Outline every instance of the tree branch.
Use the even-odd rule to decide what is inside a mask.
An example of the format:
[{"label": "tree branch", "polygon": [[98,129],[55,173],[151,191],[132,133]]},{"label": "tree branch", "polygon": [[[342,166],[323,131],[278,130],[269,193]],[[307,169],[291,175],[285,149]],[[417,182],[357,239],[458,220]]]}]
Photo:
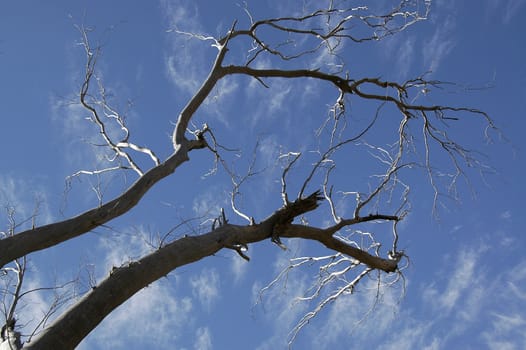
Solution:
[{"label": "tree branch", "polygon": [[[184,143],[186,139],[185,134],[187,130],[189,122],[194,114],[208,96],[218,81],[226,74],[225,70],[221,67],[223,61],[228,50],[227,46],[230,36],[227,36],[224,43],[222,46],[218,46],[219,50],[209,75],[199,89],[183,109],[178,118],[178,120],[172,136],[172,141],[175,150],[179,144]],[[231,33],[235,26],[235,21],[232,27]]]},{"label": "tree branch", "polygon": [[[68,310],[29,344],[24,348],[31,349],[54,348],[75,348],[106,316],[140,290],[177,268],[194,262],[216,253],[223,248],[246,247],[250,244],[267,239],[278,226],[281,236],[311,239],[319,241],[330,249],[346,254],[373,268],[389,272],[396,271],[397,261],[379,258],[357,248],[351,246],[332,236],[334,228],[329,230],[290,224],[293,219],[315,209],[321,199],[318,191],[305,198],[299,199],[278,210],[259,224],[243,226],[227,224],[200,236],[185,236],[163,247],[139,260],[113,270],[108,277]],[[386,216],[379,215],[347,221],[348,225],[372,220],[385,219]]]},{"label": "tree branch", "polygon": [[181,143],[173,154],[163,163],[148,171],[133,184],[123,194],[101,206],[87,211],[75,217],[62,221],[27,230],[0,240],[0,267],[13,260],[33,252],[47,248],[83,234],[127,212],[135,206],[139,201],[157,182],[173,173],[180,165],[188,160],[188,152],[195,149],[204,147],[204,142],[196,140]]}]

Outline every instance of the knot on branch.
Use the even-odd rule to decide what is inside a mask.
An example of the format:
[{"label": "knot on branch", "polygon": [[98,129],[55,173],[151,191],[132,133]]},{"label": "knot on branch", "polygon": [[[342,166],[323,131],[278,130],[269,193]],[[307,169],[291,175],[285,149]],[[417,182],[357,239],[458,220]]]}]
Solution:
[{"label": "knot on branch", "polygon": [[398,263],[403,257],[407,257],[407,256],[404,251],[395,251],[391,250],[388,252],[388,256],[389,260],[392,260],[397,262]]},{"label": "knot on branch", "polygon": [[10,317],[6,322],[4,326],[2,326],[0,334],[1,337],[0,342],[0,349],[22,349],[22,344],[20,338],[21,333],[15,330],[16,319]]},{"label": "knot on branch", "polygon": [[323,200],[324,198],[320,191],[318,190],[306,197],[297,199],[293,202],[289,202],[275,213],[275,220],[271,235],[271,240],[283,249],[287,249],[281,242],[279,236],[279,232],[285,229],[285,227],[291,224],[295,218],[315,209],[319,206],[319,202]]},{"label": "knot on branch", "polygon": [[324,198],[320,191],[318,190],[306,197],[297,199],[293,202],[290,202],[276,212],[276,224],[284,225],[285,224],[290,224],[297,217],[310,211],[314,210],[319,206],[319,202],[323,200]]},{"label": "knot on branch", "polygon": [[216,230],[215,229],[225,225],[228,224],[228,220],[227,220],[225,212],[223,208],[221,208],[221,212],[219,216],[215,218],[214,219],[212,225],[212,231]]},{"label": "knot on branch", "polygon": [[211,132],[207,124],[204,124],[202,129],[200,129],[193,131],[188,131],[196,138],[192,140],[188,140],[189,145],[189,149],[201,149],[209,147],[207,142],[205,138],[205,133],[211,133]]},{"label": "knot on branch", "polygon": [[233,250],[237,252],[240,257],[247,261],[250,261],[250,259],[245,253],[247,250],[248,252],[248,245],[244,243],[237,243],[226,247]]}]

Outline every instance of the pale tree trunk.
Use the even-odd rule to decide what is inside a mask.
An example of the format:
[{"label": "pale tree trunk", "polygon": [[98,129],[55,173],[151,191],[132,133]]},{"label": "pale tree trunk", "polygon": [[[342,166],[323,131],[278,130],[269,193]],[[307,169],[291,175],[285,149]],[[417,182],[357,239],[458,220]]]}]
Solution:
[{"label": "pale tree trunk", "polygon": [[[319,229],[290,223],[294,218],[316,208],[320,199],[319,194],[315,193],[305,198],[298,200],[279,210],[259,224],[243,226],[225,224],[204,235],[183,237],[163,247],[139,260],[113,270],[107,278],[89,292],[30,343],[24,346],[28,349],[70,349],[76,346],[110,313],[140,290],[181,266],[187,265],[213,254],[224,248],[237,250],[250,244],[267,239],[280,229],[279,236],[317,240],[332,249],[369,263],[371,268],[392,272],[396,271],[398,261],[378,258],[345,243],[333,237],[335,229]],[[355,224],[372,220],[393,219],[380,216],[371,216],[354,222]]]}]

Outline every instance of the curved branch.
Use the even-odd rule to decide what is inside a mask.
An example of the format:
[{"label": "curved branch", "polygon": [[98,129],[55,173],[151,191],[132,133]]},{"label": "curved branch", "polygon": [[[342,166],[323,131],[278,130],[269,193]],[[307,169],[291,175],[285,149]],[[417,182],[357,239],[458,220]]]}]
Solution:
[{"label": "curved branch", "polygon": [[[408,94],[408,90],[412,85],[402,85],[398,83],[389,81],[383,81],[377,78],[365,78],[358,80],[343,78],[337,75],[325,73],[317,69],[299,69],[295,70],[275,69],[255,69],[250,67],[230,65],[223,68],[224,75],[235,74],[241,74],[258,78],[312,78],[332,83],[336,87],[343,93],[354,94],[365,99],[389,102],[394,103],[405,116],[417,118],[410,112],[414,111],[421,112],[435,112],[440,119],[453,119],[447,118],[442,114],[447,111],[456,112],[466,112],[474,114],[481,115],[488,124],[491,129],[497,129],[494,125],[490,117],[484,112],[474,108],[460,107],[454,107],[438,105],[415,105],[405,101]],[[398,92],[398,96],[394,97],[388,94],[377,94],[367,93],[363,91],[364,86],[368,84],[383,89],[392,89]],[[435,85],[439,82],[431,82]]]},{"label": "curved branch", "polygon": [[65,241],[83,234],[127,212],[135,206],[140,200],[157,182],[173,173],[180,165],[188,160],[188,152],[195,149],[204,147],[204,142],[199,140],[185,142],[179,145],[175,152],[163,163],[151,169],[141,177],[126,191],[121,195],[101,206],[87,211],[75,217],[59,222],[46,225],[25,231],[4,239],[0,240],[0,266],[4,266],[6,263],[35,251],[44,249]]},{"label": "curved branch", "polygon": [[[372,268],[384,271],[385,272],[396,272],[398,265],[398,261],[396,260],[380,258],[380,257],[372,255],[363,250],[350,245],[334,236],[333,234],[336,230],[334,228],[326,229],[322,229],[314,227],[299,225],[290,225],[285,230],[280,232],[280,237],[299,238],[315,240],[321,243],[331,250],[336,251],[349,256]],[[366,221],[367,220],[350,220],[347,221],[353,224]],[[391,217],[392,220],[398,219],[395,217]],[[369,219],[372,220],[379,220],[377,219]]]},{"label": "curved branch", "polygon": [[[399,5],[393,8],[388,8],[386,12],[381,14],[369,13],[367,6],[349,7],[337,7],[331,2],[327,8],[321,9],[315,9],[303,15],[279,17],[254,21],[252,16],[246,7],[244,9],[249,18],[251,25],[248,29],[229,32],[228,36],[216,41],[221,44],[232,38],[239,36],[248,36],[253,42],[251,58],[246,62],[247,66],[254,62],[260,54],[265,53],[278,57],[282,60],[287,61],[318,52],[322,47],[326,47],[331,54],[336,55],[336,48],[345,40],[357,43],[381,39],[401,31],[417,22],[427,18],[431,2],[425,0],[423,4],[416,2],[401,1]],[[276,44],[266,40],[257,32],[260,31],[269,30],[276,36],[282,35],[288,39]],[[292,45],[295,41],[295,35],[300,42],[307,38],[314,40],[313,47],[303,48],[306,44],[298,45]],[[290,53],[282,47],[286,45],[300,49],[296,51],[292,49]]]},{"label": "curved branch", "polygon": [[[193,149],[203,148],[207,145],[202,135],[195,140],[188,140],[185,135],[189,123],[194,114],[209,94],[220,78],[224,76],[225,72],[221,65],[227,51],[226,44],[220,49],[211,72],[198,91],[180,113],[173,135],[173,144],[175,152],[163,163],[156,166],[145,173],[125,192],[113,200],[101,206],[87,211],[77,216],[64,221],[47,225],[22,232],[10,237],[0,240],[0,267],[17,258],[39,250],[47,248],[85,233],[125,213],[135,206],[148,190],[161,180],[174,172],[176,168],[189,159],[187,153]],[[90,80],[93,74],[93,68],[97,55],[93,53],[86,46],[88,57],[88,67],[83,85],[81,89],[81,102],[83,103],[88,89]],[[83,105],[94,113],[93,107],[87,104]]]},{"label": "curved branch", "polygon": [[[186,106],[185,106],[180,114],[172,136],[173,147],[176,149],[178,145],[185,142],[185,134],[187,130],[189,122],[196,111],[201,105],[210,93],[217,83],[226,73],[221,65],[228,50],[227,45],[231,34],[229,34],[224,42],[221,46],[217,45],[219,50],[212,68],[208,76],[200,88],[190,100]],[[232,28],[228,33],[232,33],[236,23],[234,22]]]},{"label": "curved branch", "polygon": [[[382,259],[345,243],[333,237],[330,230],[288,224],[292,219],[317,208],[320,194],[316,192],[305,198],[299,199],[278,210],[259,224],[243,226],[226,224],[208,233],[198,236],[187,236],[179,239],[136,261],[115,269],[110,274],[101,284],[94,288],[30,343],[26,345],[26,349],[74,348],[110,313],[144,287],[154,282],[180,266],[186,265],[212,255],[224,248],[241,247],[267,239],[278,225],[283,237],[296,237],[317,240],[329,248],[352,257],[374,269],[380,269],[387,272],[394,272],[397,267],[397,260]],[[385,218],[379,214],[368,217],[346,221],[348,224]]]}]

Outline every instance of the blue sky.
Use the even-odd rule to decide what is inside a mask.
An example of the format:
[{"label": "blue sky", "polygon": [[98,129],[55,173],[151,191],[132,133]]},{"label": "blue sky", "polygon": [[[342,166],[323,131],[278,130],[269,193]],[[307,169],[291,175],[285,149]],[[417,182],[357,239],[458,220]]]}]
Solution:
[{"label": "blue sky", "polygon": [[[429,19],[377,44],[347,45],[342,53],[351,76],[405,80],[429,71],[429,78],[458,83],[418,97],[424,103],[444,103],[478,108],[490,114],[506,139],[494,134],[492,143],[485,142],[476,122],[452,124],[451,133],[467,146],[481,151],[495,171],[482,174],[467,168],[470,183],[459,183],[459,201],[440,198],[437,215],[433,214],[432,190],[425,172],[416,170],[410,175],[412,212],[400,226],[400,244],[410,257],[410,265],[405,271],[405,293],[400,285],[381,289],[380,301],[370,313],[375,297],[375,281],[363,280],[357,293],[332,303],[299,334],[294,348],[312,349],[522,349],[526,348],[526,243],[523,199],[526,195],[522,175],[525,169],[526,51],[523,22],[526,18],[526,0],[486,0],[478,1],[434,1]],[[93,188],[99,185],[106,201],[136,179],[132,173],[74,179],[66,192],[65,179],[74,172],[102,167],[100,150],[89,146],[86,141],[94,140],[98,131],[84,119],[85,113],[72,102],[82,80],[84,58],[75,24],[93,27],[92,41],[101,43],[104,52],[97,67],[117,109],[127,112],[128,125],[136,142],[153,148],[161,159],[171,154],[170,134],[179,111],[205,77],[217,51],[209,43],[178,35],[173,28],[215,36],[223,35],[237,18],[239,28],[248,23],[244,10],[235,2],[192,1],[104,1],[4,2],[0,4],[0,78],[1,126],[0,204],[15,207],[18,221],[30,216],[39,202],[38,225],[76,214],[99,204]],[[323,256],[329,252],[308,242],[287,241],[287,253],[266,241],[249,248],[249,264],[228,250],[173,272],[169,277],[149,286],[110,316],[81,344],[80,349],[142,349],[146,347],[190,349],[284,349],[291,329],[316,304],[293,302],[312,282],[314,268],[291,273],[286,285],[275,286],[259,298],[260,291],[289,263],[289,259],[310,253]],[[228,208],[231,185],[225,172],[206,177],[214,162],[209,153],[197,151],[177,173],[154,188],[134,210],[103,228],[44,252],[31,254],[27,288],[68,280],[80,274],[85,283],[90,272],[99,282],[114,266],[138,257],[151,249],[144,241],[165,233],[185,219],[199,218],[179,228],[174,235],[197,234],[206,230],[197,224],[217,214],[220,207]],[[273,160],[280,149],[303,151],[313,145],[312,133],[321,123],[333,98],[321,85],[275,80],[267,90],[246,78],[238,77],[222,82],[195,117],[197,127],[207,121],[223,145],[241,149],[246,158],[230,163],[240,174],[247,169],[256,139],[260,142],[257,165],[267,171],[244,187],[240,205],[260,220],[280,206],[279,185],[274,180]],[[352,178],[345,184],[368,187],[366,183],[357,184],[376,167],[364,145],[352,161],[338,164],[341,178]],[[34,293],[17,315],[28,324],[22,332],[30,332],[52,296]],[[275,15],[298,6],[296,2],[249,1],[249,7],[256,18]],[[374,134],[385,144],[390,143],[387,119]],[[371,109],[352,105],[359,126]],[[448,167],[447,159],[436,154],[435,167]],[[6,215],[0,215],[1,231],[8,226]],[[151,166],[147,157],[138,157],[141,166]],[[320,225],[329,218],[322,216],[311,219]],[[234,222],[243,222],[230,213]],[[380,227],[379,234],[389,233]]]}]

